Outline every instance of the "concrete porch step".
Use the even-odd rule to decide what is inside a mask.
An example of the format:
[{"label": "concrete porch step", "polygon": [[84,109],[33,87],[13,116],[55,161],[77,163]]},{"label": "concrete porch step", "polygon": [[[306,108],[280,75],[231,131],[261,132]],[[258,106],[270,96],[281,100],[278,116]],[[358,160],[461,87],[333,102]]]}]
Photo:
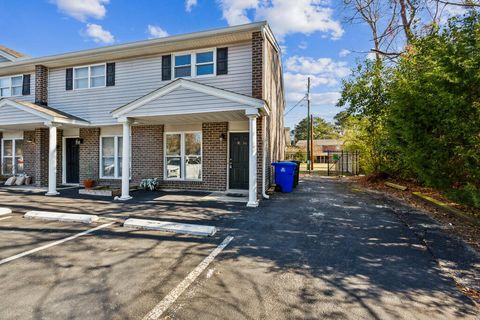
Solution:
[{"label": "concrete porch step", "polygon": [[212,226],[189,224],[163,221],[140,219],[130,218],[125,221],[123,226],[129,228],[160,231],[203,236],[212,236],[216,233],[217,229]]},{"label": "concrete porch step", "polygon": [[76,214],[56,212],[40,211],[29,211],[23,216],[26,218],[44,220],[54,221],[71,222],[76,222],[85,223],[89,224],[98,220],[98,216],[94,215],[84,214]]},{"label": "concrete porch step", "polygon": [[0,216],[3,215],[11,214],[12,212],[12,210],[8,208],[0,207]]}]

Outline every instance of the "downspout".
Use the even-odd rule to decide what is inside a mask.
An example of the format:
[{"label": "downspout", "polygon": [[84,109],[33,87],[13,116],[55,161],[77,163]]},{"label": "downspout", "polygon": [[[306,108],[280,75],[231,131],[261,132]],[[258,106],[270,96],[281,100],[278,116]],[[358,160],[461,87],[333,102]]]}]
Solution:
[{"label": "downspout", "polygon": [[262,194],[263,198],[268,199],[269,199],[269,197],[266,193],[265,188],[266,190],[266,161],[267,157],[266,150],[266,145],[267,141],[266,136],[266,116],[262,116],[263,138],[263,164],[262,169],[263,167],[262,178]]},{"label": "downspout", "polygon": [[[267,156],[266,151],[266,123],[266,117],[265,114],[262,118],[262,135],[263,145],[262,168],[262,196],[265,200],[270,198],[266,193],[266,156]],[[267,42],[267,38],[265,30],[265,27],[262,28],[262,33],[264,44],[263,57],[262,62],[264,66],[262,69],[262,75],[263,79],[262,83],[264,87],[262,91],[265,93],[266,85],[266,72],[265,68],[267,60],[267,50],[266,46]]]}]

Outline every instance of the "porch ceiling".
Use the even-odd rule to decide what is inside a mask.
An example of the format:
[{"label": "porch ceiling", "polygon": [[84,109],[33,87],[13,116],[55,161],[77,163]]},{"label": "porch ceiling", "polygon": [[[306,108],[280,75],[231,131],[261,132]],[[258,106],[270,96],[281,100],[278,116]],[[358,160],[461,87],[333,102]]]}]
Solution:
[{"label": "porch ceiling", "polygon": [[189,124],[194,123],[215,122],[238,121],[246,121],[249,119],[245,114],[245,110],[236,110],[234,111],[215,112],[195,113],[191,114],[169,115],[160,116],[138,117],[134,117],[134,122],[137,122],[139,124]]}]

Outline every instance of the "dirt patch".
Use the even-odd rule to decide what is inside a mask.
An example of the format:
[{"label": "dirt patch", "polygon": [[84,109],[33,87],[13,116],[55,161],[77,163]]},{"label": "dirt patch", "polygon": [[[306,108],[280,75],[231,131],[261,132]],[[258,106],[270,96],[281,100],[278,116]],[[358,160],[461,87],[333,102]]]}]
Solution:
[{"label": "dirt patch", "polygon": [[348,180],[359,184],[365,188],[383,192],[387,194],[392,195],[414,207],[422,209],[431,216],[431,217],[449,227],[446,231],[461,238],[480,254],[480,227],[455,215],[436,208],[414,196],[411,192],[420,192],[428,196],[446,203],[450,206],[476,217],[480,217],[480,210],[466,207],[453,202],[441,193],[433,189],[420,186],[408,181],[389,179],[388,181],[408,187],[406,191],[397,190],[384,185],[385,180],[382,178],[370,179],[366,177],[347,177]]}]

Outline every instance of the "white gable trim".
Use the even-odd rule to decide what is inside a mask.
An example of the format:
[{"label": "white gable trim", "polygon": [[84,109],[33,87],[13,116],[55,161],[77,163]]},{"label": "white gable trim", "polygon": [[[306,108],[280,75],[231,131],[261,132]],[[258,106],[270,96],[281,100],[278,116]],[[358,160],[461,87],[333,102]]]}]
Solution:
[{"label": "white gable trim", "polygon": [[[60,117],[56,117],[40,111],[30,108],[15,101],[7,98],[3,98],[0,102],[0,109],[5,106],[10,106],[18,109],[25,112],[33,115],[39,117],[40,122],[49,123],[75,124],[80,125],[88,125],[88,123],[84,121],[79,120]],[[17,123],[12,123],[13,126]]]},{"label": "white gable trim", "polygon": [[128,113],[175,90],[179,88],[183,88],[202,93],[224,99],[244,105],[246,109],[249,108],[254,108],[261,109],[268,113],[268,110],[264,101],[229,91],[224,90],[184,79],[178,79],[124,106],[113,111],[111,115],[115,118],[124,117],[128,116]]},{"label": "white gable trim", "polygon": [[0,50],[0,56],[1,56],[12,62],[19,60],[20,59],[2,50]]},{"label": "white gable trim", "polygon": [[54,117],[41,112],[40,111],[34,110],[16,102],[8,99],[3,99],[5,100],[0,101],[0,108],[4,107],[4,106],[8,105],[23,111],[34,115],[40,118],[44,121],[54,121]]}]

